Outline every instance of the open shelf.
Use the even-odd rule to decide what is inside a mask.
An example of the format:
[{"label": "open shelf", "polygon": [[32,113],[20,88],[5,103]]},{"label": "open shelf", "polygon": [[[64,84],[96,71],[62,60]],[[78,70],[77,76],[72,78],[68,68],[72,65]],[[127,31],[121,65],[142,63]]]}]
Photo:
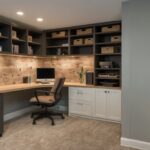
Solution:
[{"label": "open shelf", "polygon": [[94,35],[92,34],[85,34],[81,35],[70,35],[71,38],[75,38],[86,37],[92,37]]},{"label": "open shelf", "polygon": [[115,34],[120,35],[121,35],[121,31],[117,31],[119,32],[97,32],[94,34],[99,35],[117,35]]},{"label": "open shelf", "polygon": [[4,40],[8,39],[8,37],[4,36],[0,36],[0,41],[1,39]]},{"label": "open shelf", "polygon": [[62,39],[67,39],[68,37],[69,36],[65,36],[63,37],[46,37],[47,40],[51,39],[51,40],[55,39],[53,40]]},{"label": "open shelf", "polygon": [[71,47],[86,47],[93,46],[93,44],[84,44],[80,45],[71,45]]},{"label": "open shelf", "polygon": [[103,43],[96,43],[96,45],[105,46],[116,45],[120,45],[122,43],[120,42],[107,42]]}]

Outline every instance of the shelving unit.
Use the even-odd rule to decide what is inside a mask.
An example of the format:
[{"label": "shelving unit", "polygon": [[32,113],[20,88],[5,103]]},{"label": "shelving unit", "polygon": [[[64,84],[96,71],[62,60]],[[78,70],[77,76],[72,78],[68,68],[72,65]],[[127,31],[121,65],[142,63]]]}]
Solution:
[{"label": "shelving unit", "polygon": [[51,31],[46,33],[46,55],[51,55],[49,56],[56,55],[69,55],[69,43],[68,30],[60,30],[56,31]]},{"label": "shelving unit", "polygon": [[0,53],[7,53],[11,52],[10,48],[11,50],[11,43],[10,36],[11,26],[7,25],[8,24],[2,23],[0,21]]},{"label": "shelving unit", "polygon": [[12,48],[12,53],[17,54],[27,54],[27,31],[26,29],[12,26],[11,34]]},{"label": "shelving unit", "polygon": [[28,50],[27,54],[30,55],[42,55],[42,32],[30,30],[28,30],[27,42],[28,44]]},{"label": "shelving unit", "polygon": [[71,29],[70,42],[71,43],[70,52],[71,55],[93,55],[94,53],[94,46],[93,48],[94,43],[93,32],[93,27],[89,26],[90,27],[86,27]]},{"label": "shelving unit", "polygon": [[[95,85],[108,86],[121,86],[121,23],[119,22],[115,22],[117,23],[112,23],[101,25],[95,26],[95,40],[96,44],[95,49]],[[103,63],[103,65],[100,65],[100,63]]]},{"label": "shelving unit", "polygon": [[[35,55],[42,56],[43,52],[42,53],[43,37],[43,32],[33,28],[33,27],[28,26],[21,23],[15,22],[15,21],[13,22],[9,20],[7,20],[7,22],[2,19],[1,21],[0,19],[0,53],[6,54],[23,55]],[[28,36],[32,36],[32,41],[28,41]]]},{"label": "shelving unit", "polygon": [[[31,27],[25,26],[27,25],[22,26],[21,24],[15,23],[17,24],[12,23],[8,24],[0,21],[0,53],[15,55],[30,56],[46,56],[55,57],[62,56],[60,57],[67,56],[94,56],[94,84],[98,86],[117,86],[117,87],[121,86],[121,22],[119,21],[110,22],[87,25],[67,28],[50,30],[40,31]],[[100,67],[100,62],[111,62],[112,66]],[[15,49],[14,47],[15,44]]]}]

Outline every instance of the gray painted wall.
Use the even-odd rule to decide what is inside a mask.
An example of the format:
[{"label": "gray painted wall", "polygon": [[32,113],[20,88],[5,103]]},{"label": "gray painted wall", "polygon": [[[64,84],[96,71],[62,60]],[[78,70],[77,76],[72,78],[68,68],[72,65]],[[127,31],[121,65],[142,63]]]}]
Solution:
[{"label": "gray painted wall", "polygon": [[122,127],[122,137],[139,140],[143,141],[150,142],[150,0],[131,0],[128,2],[124,2],[123,5],[123,35],[122,65],[123,69],[122,70]]}]

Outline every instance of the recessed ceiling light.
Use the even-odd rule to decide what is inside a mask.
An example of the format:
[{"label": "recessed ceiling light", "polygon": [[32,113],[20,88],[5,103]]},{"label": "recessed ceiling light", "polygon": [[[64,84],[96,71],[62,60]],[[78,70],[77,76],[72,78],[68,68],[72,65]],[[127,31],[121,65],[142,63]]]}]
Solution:
[{"label": "recessed ceiling light", "polygon": [[39,22],[42,22],[43,20],[43,18],[37,18],[38,23]]},{"label": "recessed ceiling light", "polygon": [[15,13],[18,14],[16,15],[22,16],[25,14],[21,11],[19,11]]}]

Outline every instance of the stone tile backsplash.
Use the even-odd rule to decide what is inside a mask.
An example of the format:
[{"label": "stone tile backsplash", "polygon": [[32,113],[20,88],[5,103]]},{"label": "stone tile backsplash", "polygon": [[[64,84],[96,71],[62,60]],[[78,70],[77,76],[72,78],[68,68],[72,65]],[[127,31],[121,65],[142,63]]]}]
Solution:
[{"label": "stone tile backsplash", "polygon": [[72,82],[79,82],[79,78],[77,72],[79,69],[82,66],[88,70],[92,71],[94,70],[93,65],[94,67],[94,60],[93,56],[75,57],[68,57],[48,58],[35,58],[27,57],[15,56],[1,55],[0,58],[0,85],[22,83],[22,78],[25,76],[31,76],[33,82],[37,81],[36,80],[36,68],[41,67],[54,67],[56,70],[56,77],[58,77],[62,76],[66,77],[66,80]]}]

